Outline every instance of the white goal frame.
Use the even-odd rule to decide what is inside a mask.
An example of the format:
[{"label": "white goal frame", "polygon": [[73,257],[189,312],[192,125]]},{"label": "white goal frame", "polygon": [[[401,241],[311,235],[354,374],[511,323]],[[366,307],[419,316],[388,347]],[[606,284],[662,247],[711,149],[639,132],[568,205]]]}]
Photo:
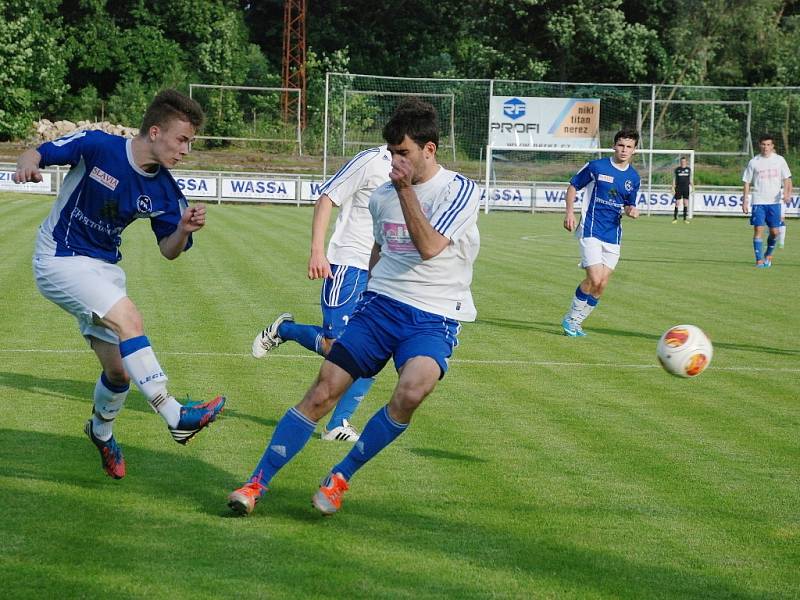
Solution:
[{"label": "white goal frame", "polygon": [[[302,90],[298,88],[270,87],[242,86],[220,85],[211,84],[189,83],[189,97],[193,99],[193,89],[200,88],[224,90],[247,91],[292,93],[296,93],[298,97],[297,102],[297,106],[302,106]],[[197,135],[194,139],[201,140],[251,141],[258,142],[270,142],[291,143],[296,144],[298,151],[298,155],[302,155],[302,134],[301,113],[298,109],[296,121],[296,140],[289,139],[246,137],[218,136],[209,136]]]},{"label": "white goal frame", "polygon": [[[489,200],[493,191],[497,186],[493,171],[493,161],[494,151],[534,152],[582,154],[595,155],[594,158],[600,158],[604,156],[610,156],[614,154],[613,148],[541,148],[500,145],[496,146],[490,145],[486,149],[486,155],[484,195],[484,213],[490,213]],[[637,148],[633,163],[635,168],[635,157],[643,155],[652,158],[652,155],[667,155],[686,156],[691,170],[691,190],[693,195],[694,187],[695,163],[695,151],[687,149],[641,149]],[[647,179],[644,191],[640,186],[640,192],[645,191],[649,197],[652,192],[652,159],[647,161]],[[693,202],[690,196],[689,209],[689,217],[693,217]],[[651,215],[652,207],[648,204],[647,214]],[[644,183],[644,173],[639,169],[640,175]],[[532,203],[535,203],[535,198],[532,198]]]}]

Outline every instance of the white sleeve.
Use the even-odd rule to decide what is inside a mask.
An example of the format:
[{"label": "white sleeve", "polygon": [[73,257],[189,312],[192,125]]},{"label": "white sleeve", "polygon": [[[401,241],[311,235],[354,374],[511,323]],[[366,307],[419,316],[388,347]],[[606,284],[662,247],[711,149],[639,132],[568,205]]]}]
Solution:
[{"label": "white sleeve", "polygon": [[362,188],[371,162],[380,156],[377,148],[363,151],[354,157],[339,169],[320,189],[320,195],[325,194],[338,206],[350,198]]},{"label": "white sleeve", "polygon": [[781,176],[782,179],[788,179],[792,177],[791,172],[785,159],[782,159]]},{"label": "white sleeve", "polygon": [[754,172],[752,164],[752,159],[747,165],[742,176],[742,181],[746,183],[752,183],[753,176]]},{"label": "white sleeve", "polygon": [[457,241],[464,232],[476,222],[480,201],[480,189],[473,181],[457,173],[448,186],[446,198],[435,208],[430,220],[431,224],[436,231],[453,241]]}]

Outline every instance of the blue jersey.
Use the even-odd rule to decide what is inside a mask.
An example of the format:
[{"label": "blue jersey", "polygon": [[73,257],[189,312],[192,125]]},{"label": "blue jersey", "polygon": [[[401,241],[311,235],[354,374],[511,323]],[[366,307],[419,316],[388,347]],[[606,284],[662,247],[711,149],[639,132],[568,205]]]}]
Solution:
[{"label": "blue jersey", "polygon": [[[52,165],[71,165],[52,210],[40,227],[36,248],[37,254],[56,256],[88,256],[112,263],[120,261],[121,232],[136,219],[148,218],[158,241],[175,232],[187,202],[174,179],[167,169],[160,167],[153,173],[145,172],[133,162],[131,140],[99,131],[86,131],[76,133],[42,145],[37,149],[41,155],[40,168]],[[190,235],[185,250],[191,246],[192,240]]]},{"label": "blue jersey", "polygon": [[624,170],[616,167],[610,158],[601,158],[589,162],[573,176],[570,182],[577,190],[585,189],[582,205],[582,214],[581,223],[576,232],[577,237],[593,237],[605,242],[619,244],[621,240],[621,219],[625,206],[635,206],[640,183],[639,175],[630,163]]}]

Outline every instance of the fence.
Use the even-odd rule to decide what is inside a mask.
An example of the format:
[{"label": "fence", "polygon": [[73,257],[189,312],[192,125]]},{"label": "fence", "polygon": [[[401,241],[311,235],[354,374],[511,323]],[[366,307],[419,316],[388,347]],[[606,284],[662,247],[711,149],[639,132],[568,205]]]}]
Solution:
[{"label": "fence", "polygon": [[[786,157],[791,167],[798,167],[796,149],[800,143],[800,87],[764,88],[585,83],[497,80],[396,78],[352,74],[328,73],[326,77],[323,148],[323,175],[331,172],[356,150],[348,142],[357,139],[365,144],[381,144],[380,129],[402,95],[415,94],[433,101],[442,116],[444,140],[455,148],[456,163],[482,162],[488,144],[490,97],[495,96],[513,96],[555,98],[592,98],[600,100],[600,147],[610,147],[615,132],[624,127],[637,127],[642,135],[639,147],[652,150],[689,148],[704,158],[698,166],[711,179],[716,172],[741,172],[754,146],[753,139],[765,131],[775,135],[776,149]],[[481,178],[479,167],[471,172]],[[540,176],[545,180],[549,174],[544,171]]]}]

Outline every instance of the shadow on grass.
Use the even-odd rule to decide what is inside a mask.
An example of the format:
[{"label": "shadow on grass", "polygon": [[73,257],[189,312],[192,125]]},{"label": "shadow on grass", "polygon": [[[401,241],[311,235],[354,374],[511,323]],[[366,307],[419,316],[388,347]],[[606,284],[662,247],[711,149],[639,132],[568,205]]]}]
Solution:
[{"label": "shadow on grass", "polygon": [[[322,597],[328,577],[345,570],[357,587],[383,591],[386,597],[418,594],[430,597],[488,597],[496,594],[495,581],[508,575],[508,597],[535,597],[537,590],[563,590],[565,595],[614,597],[753,598],[764,596],[738,586],[736,580],[703,572],[704,561],[682,568],[662,565],[652,541],[627,552],[598,538],[607,515],[589,524],[596,540],[579,544],[563,540],[548,520],[574,520],[574,508],[534,506],[527,500],[499,503],[491,497],[457,494],[443,505],[422,506],[403,494],[399,478],[396,497],[384,491],[378,500],[359,494],[360,483],[353,489],[343,512],[330,519],[319,516],[308,504],[316,483],[284,479],[248,519],[216,519],[230,514],[224,506],[227,493],[242,483],[226,472],[202,460],[202,445],[169,452],[126,445],[129,475],[121,481],[111,480],[100,471],[96,450],[85,438],[0,428],[0,474],[5,480],[0,496],[5,511],[0,530],[6,540],[4,554],[18,557],[11,593],[24,590],[24,577],[47,574],[50,582],[63,578],[61,597],[80,597],[88,591],[107,591],[108,580],[96,581],[97,563],[136,595],[198,579],[194,597],[240,597],[241,589],[256,589],[265,594],[299,588],[298,597]],[[410,556],[441,561],[442,576],[428,570],[422,582]],[[474,575],[452,576],[453,565],[473,565]],[[363,544],[373,544],[380,561],[364,560]],[[152,571],[154,565],[172,560],[182,568]],[[209,571],[225,573],[224,577],[203,578]],[[48,567],[43,573],[36,570],[44,561]],[[340,540],[335,548],[327,541]],[[80,568],[90,573],[81,578]]]},{"label": "shadow on grass", "polygon": [[484,463],[488,462],[487,460],[481,457],[458,453],[432,448],[410,448],[409,452],[418,456],[428,458],[448,460],[463,462]]}]

